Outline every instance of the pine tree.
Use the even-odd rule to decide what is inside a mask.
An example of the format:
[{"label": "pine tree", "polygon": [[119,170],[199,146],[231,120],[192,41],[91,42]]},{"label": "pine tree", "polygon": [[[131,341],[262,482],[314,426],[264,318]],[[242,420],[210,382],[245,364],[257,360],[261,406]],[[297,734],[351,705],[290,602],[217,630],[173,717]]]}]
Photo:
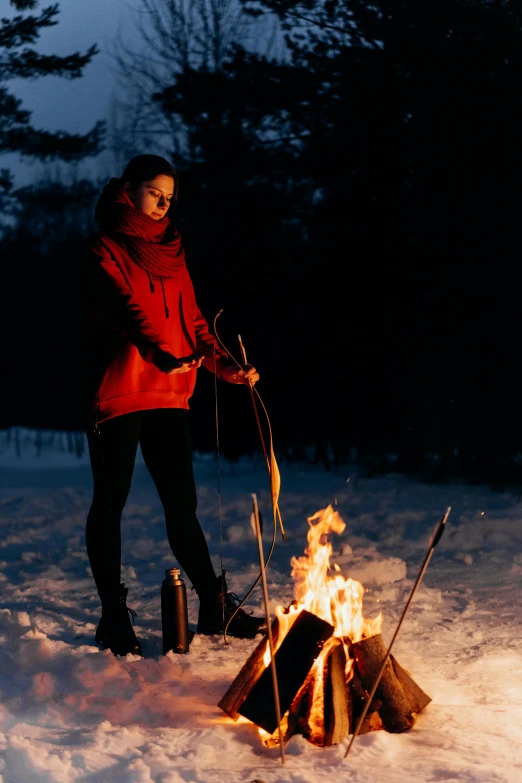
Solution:
[{"label": "pine tree", "polygon": [[[13,195],[12,225],[7,226],[2,237],[3,283],[8,294],[2,308],[2,324],[10,336],[4,343],[2,356],[6,381],[0,393],[2,397],[0,424],[80,429],[84,426],[84,413],[79,402],[86,390],[85,365],[87,353],[86,334],[82,295],[85,289],[85,267],[82,250],[86,237],[96,229],[93,217],[99,187],[86,179],[66,183],[55,180],[33,181],[29,186],[16,190]],[[27,346],[37,346],[30,357],[27,362]]]},{"label": "pine tree", "polygon": [[[284,29],[291,67],[295,68],[295,87],[287,96],[286,121],[299,145],[300,166],[314,184],[309,193],[322,194],[314,203],[303,201],[311,250],[323,261],[324,288],[308,292],[307,296],[329,301],[330,355],[342,357],[335,378],[342,395],[329,401],[335,427],[344,418],[367,442],[376,439],[386,446],[387,432],[412,454],[458,446],[470,450],[484,463],[485,456],[519,447],[522,437],[516,376],[519,347],[518,296],[514,262],[519,250],[518,194],[522,172],[522,100],[522,3],[503,0],[374,0],[242,0],[251,13],[276,12]],[[304,73],[310,88],[304,99],[298,85]],[[342,415],[343,408],[358,412],[355,420]],[[280,149],[288,144],[288,135],[280,133]],[[269,113],[264,106],[258,117],[266,123]]]},{"label": "pine tree", "polygon": [[[94,44],[83,54],[78,52],[63,56],[40,54],[34,46],[45,29],[58,24],[59,5],[54,4],[42,9],[39,13],[33,13],[39,4],[37,0],[9,0],[17,12],[13,17],[0,19],[0,153],[15,152],[33,159],[73,161],[98,153],[100,147],[103,123],[99,122],[85,134],[72,134],[61,131],[48,131],[35,128],[31,122],[31,112],[23,108],[21,102],[8,90],[6,83],[14,78],[36,79],[51,75],[72,79],[81,77],[85,67],[98,52]],[[1,169],[0,188],[4,195],[12,188],[12,174],[6,169]]]},{"label": "pine tree", "polygon": [[[4,347],[3,359],[6,381],[1,392],[1,426],[26,423],[35,426],[63,426],[69,424],[66,393],[57,394],[61,384],[68,389],[77,377],[71,362],[71,342],[77,349],[82,336],[72,324],[78,310],[80,265],[71,263],[71,259],[77,260],[79,246],[88,227],[87,210],[92,211],[93,186],[82,181],[70,187],[57,183],[35,183],[30,187],[13,192],[13,174],[5,168],[0,171],[0,207],[11,214],[9,224],[4,227],[1,250],[4,269],[4,289],[9,292],[2,309],[2,330],[10,335]],[[37,0],[10,0],[16,12],[9,18],[0,18],[0,153],[15,153],[34,160],[71,162],[98,153],[104,125],[100,122],[85,134],[42,130],[33,125],[30,112],[6,85],[13,79],[37,80],[51,75],[71,79],[79,78],[97,52],[96,46],[64,56],[41,54],[36,47],[37,41],[47,28],[57,24],[58,4],[49,5],[39,12]],[[43,381],[47,394],[38,395],[39,381]]]}]

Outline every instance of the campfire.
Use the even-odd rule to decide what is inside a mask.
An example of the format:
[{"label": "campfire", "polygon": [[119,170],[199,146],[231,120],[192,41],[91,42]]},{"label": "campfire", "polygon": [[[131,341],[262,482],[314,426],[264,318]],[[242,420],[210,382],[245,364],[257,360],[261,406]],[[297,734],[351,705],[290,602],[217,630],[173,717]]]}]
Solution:
[{"label": "campfire", "polygon": [[[292,576],[295,581],[295,599],[288,608],[277,607],[272,630],[282,715],[282,734],[284,741],[299,733],[316,746],[327,746],[339,743],[351,733],[362,713],[387,653],[381,637],[382,615],[371,620],[365,619],[362,611],[364,588],[359,582],[343,576],[338,565],[329,566],[333,549],[328,535],[342,533],[346,526],[338,513],[330,506],[309,518],[308,546],[304,556],[292,559]],[[265,744],[272,746],[279,743],[278,725],[273,698],[270,670],[270,648],[265,638],[253,652],[218,705],[232,719],[246,718],[257,726]],[[398,734],[411,728],[417,715],[431,700],[391,655],[359,733],[367,733],[381,728]]]}]

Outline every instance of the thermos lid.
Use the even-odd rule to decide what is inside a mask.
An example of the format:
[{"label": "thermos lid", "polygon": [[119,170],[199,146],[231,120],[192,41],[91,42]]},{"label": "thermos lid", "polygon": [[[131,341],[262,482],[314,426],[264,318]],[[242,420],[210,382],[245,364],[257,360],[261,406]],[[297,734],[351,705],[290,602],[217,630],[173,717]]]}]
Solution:
[{"label": "thermos lid", "polygon": [[166,569],[166,576],[169,577],[176,579],[180,577],[181,572],[180,569],[176,568],[172,568],[170,569]]}]

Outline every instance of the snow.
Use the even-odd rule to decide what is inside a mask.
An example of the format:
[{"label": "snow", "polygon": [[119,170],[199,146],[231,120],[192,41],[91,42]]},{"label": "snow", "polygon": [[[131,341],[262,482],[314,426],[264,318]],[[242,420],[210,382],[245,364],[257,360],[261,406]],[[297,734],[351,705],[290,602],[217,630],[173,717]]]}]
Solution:
[{"label": "snow", "polygon": [[[431,533],[448,504],[453,507],[447,531],[437,548],[394,650],[396,657],[433,698],[411,732],[397,736],[380,731],[357,739],[349,759],[343,762],[344,746],[318,750],[299,736],[288,742],[286,766],[281,766],[277,749],[264,748],[253,725],[230,720],[215,706],[257,642],[231,639],[226,648],[220,638],[195,637],[189,656],[161,655],[159,588],[165,569],[174,565],[166,539],[160,502],[144,466],[138,463],[123,523],[123,572],[145,657],[117,658],[93,645],[99,608],[84,547],[84,524],[90,502],[91,478],[86,456],[69,455],[67,437],[59,434],[40,442],[40,455],[35,453],[34,434],[27,430],[16,437],[0,434],[0,783],[152,783],[317,783],[330,777],[341,783],[422,782],[513,783],[522,781],[522,508],[518,497],[460,485],[425,485],[397,475],[370,480],[358,477],[355,470],[331,474],[309,468],[282,465],[282,510],[289,541],[278,543],[269,571],[271,606],[291,601],[290,558],[303,553],[307,530],[306,517],[335,501],[348,529],[334,543],[334,558],[344,573],[364,582],[366,615],[384,612],[384,640],[389,640],[424,557]],[[251,492],[258,492],[269,529],[267,482],[261,461],[221,464],[224,533],[224,561],[230,588],[241,595],[258,575],[256,548],[250,529]],[[215,463],[212,458],[195,455],[200,514],[216,568],[220,567]],[[193,624],[197,615],[196,599],[189,589],[189,616]],[[260,613],[261,595],[255,591],[252,608]]]}]

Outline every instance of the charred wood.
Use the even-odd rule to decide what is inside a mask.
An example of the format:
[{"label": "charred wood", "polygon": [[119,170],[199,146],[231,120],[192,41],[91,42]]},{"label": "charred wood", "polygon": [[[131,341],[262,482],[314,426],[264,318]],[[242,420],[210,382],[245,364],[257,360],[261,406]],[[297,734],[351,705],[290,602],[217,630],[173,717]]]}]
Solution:
[{"label": "charred wood", "polygon": [[[358,674],[355,661],[352,671],[352,676],[348,684],[349,693],[351,694],[350,733],[352,733],[356,725],[368,699],[369,695]],[[381,700],[374,698],[360,729],[359,734],[366,734],[383,728],[383,723],[378,711],[381,706]]]},{"label": "charred wood", "polygon": [[[386,666],[381,681],[377,689],[375,699],[381,702],[378,711],[386,730],[393,733],[400,733],[406,731],[412,727],[415,721],[416,714],[422,709],[421,704],[430,700],[418,686],[412,687],[413,682],[409,676],[396,662],[392,655]],[[359,676],[363,685],[367,692],[371,690],[384,661],[387,651],[379,634],[353,644],[353,651]],[[400,671],[400,676],[396,674],[395,663]]]},{"label": "charred wood", "polygon": [[[266,669],[264,658],[267,647],[267,636],[265,636],[252,653],[234,680],[226,693],[219,702],[218,705],[226,714],[234,720],[238,720],[240,715],[239,710],[241,706]],[[279,631],[279,622],[276,617],[271,626],[274,645],[277,648],[277,643]]]},{"label": "charred wood", "polygon": [[341,743],[350,733],[350,719],[351,707],[349,697],[350,691],[346,683],[346,656],[341,642],[332,650],[325,663],[324,697],[324,746],[329,746]]},{"label": "charred wood", "polygon": [[[321,651],[324,644],[333,634],[333,626],[304,609],[299,615],[281,644],[275,655],[281,710],[283,716],[289,708]],[[253,686],[241,705],[237,707],[236,711],[272,735],[277,726],[272,690],[271,673],[267,667]]]}]

